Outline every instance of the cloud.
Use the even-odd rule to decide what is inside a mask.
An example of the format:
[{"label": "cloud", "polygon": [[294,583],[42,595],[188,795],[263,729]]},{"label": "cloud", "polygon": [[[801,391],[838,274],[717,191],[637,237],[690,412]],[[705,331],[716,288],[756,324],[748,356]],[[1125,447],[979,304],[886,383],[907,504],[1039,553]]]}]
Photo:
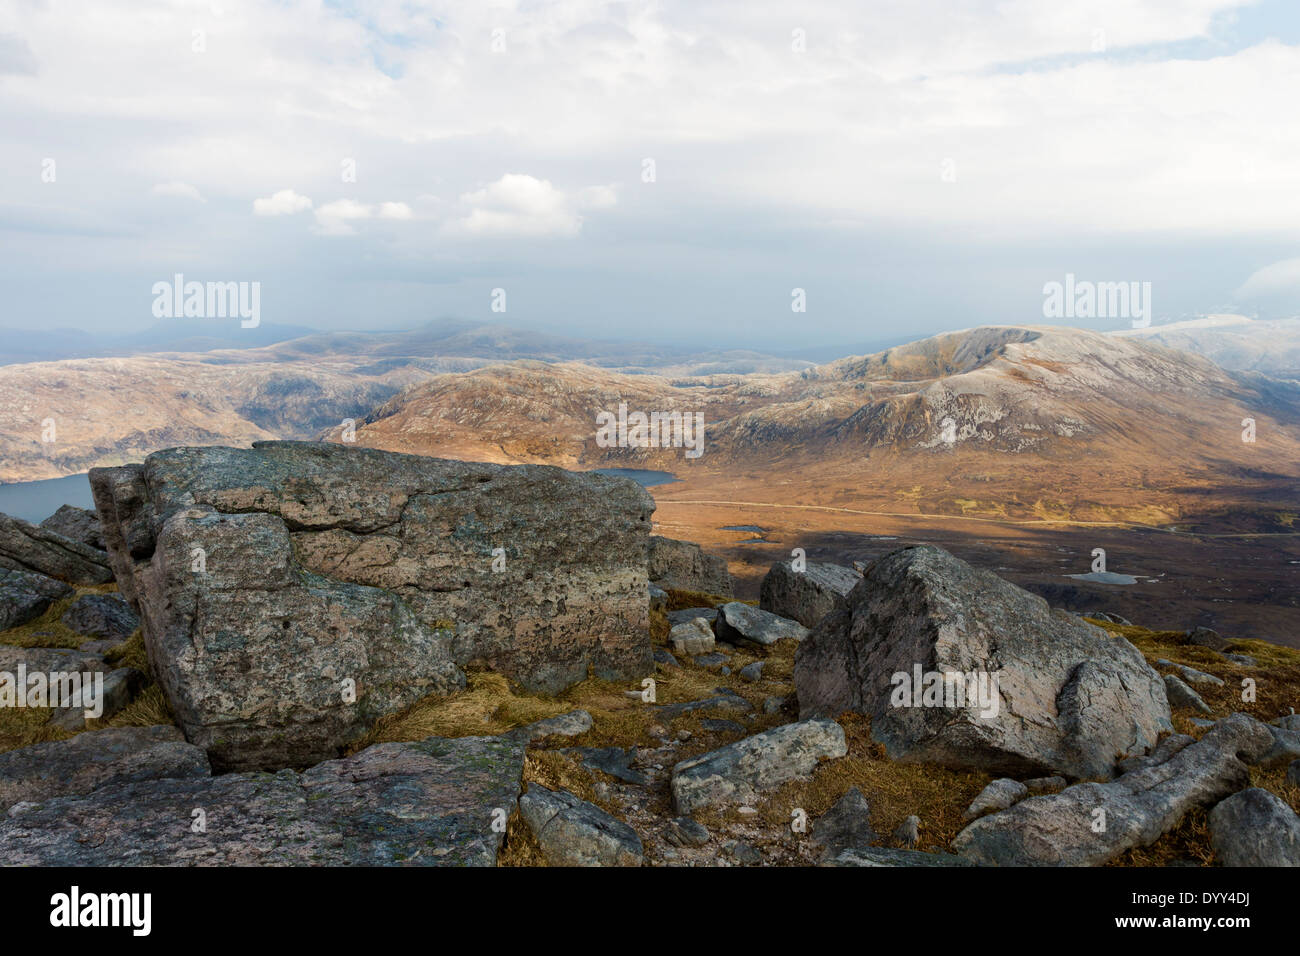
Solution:
[{"label": "cloud", "polygon": [[1243,299],[1254,299],[1289,293],[1300,293],[1300,258],[1293,258],[1273,263],[1252,273],[1236,291],[1236,295]]},{"label": "cloud", "polygon": [[408,220],[414,217],[411,209],[406,203],[400,202],[384,202],[379,204],[378,214],[379,218],[397,220]]},{"label": "cloud", "polygon": [[168,182],[154,185],[151,191],[154,195],[190,199],[202,203],[207,202],[195,186],[181,182]]},{"label": "cloud", "polygon": [[465,236],[503,238],[570,238],[579,235],[583,220],[579,210],[585,208],[607,208],[617,201],[612,187],[591,187],[570,196],[546,180],[540,180],[530,175],[509,173],[484,188],[461,196],[461,204],[470,208],[467,214],[451,221],[447,226],[448,231]]},{"label": "cloud", "polygon": [[315,211],[318,234],[329,236],[343,236],[356,234],[351,222],[371,218],[374,212],[374,206],[345,198],[336,200],[319,207]]},{"label": "cloud", "polygon": [[259,198],[254,200],[253,205],[254,214],[260,216],[275,216],[296,214],[312,208],[312,199],[297,193],[291,189],[281,190],[266,198]]}]

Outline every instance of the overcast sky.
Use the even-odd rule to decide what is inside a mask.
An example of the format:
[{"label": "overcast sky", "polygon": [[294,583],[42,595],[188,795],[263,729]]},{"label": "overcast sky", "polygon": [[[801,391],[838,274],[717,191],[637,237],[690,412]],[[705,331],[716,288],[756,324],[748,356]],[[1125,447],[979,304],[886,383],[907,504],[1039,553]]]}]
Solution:
[{"label": "overcast sky", "polygon": [[[153,325],[151,285],[181,272],[188,280],[261,282],[261,321],[329,328],[399,328],[446,316],[584,335],[782,348],[881,340],[991,322],[1043,323],[1043,284],[1056,280],[1151,281],[1156,322],[1214,311],[1300,313],[1300,3],[1191,0],[800,2],[671,0],[657,3],[317,2],[233,0],[214,2],[0,0],[0,325],[17,331],[72,326],[112,335]],[[792,289],[806,290],[807,313],[791,312]],[[506,314],[491,312],[494,288],[506,290]],[[1128,322],[1102,318],[1072,323],[1118,329]]]}]

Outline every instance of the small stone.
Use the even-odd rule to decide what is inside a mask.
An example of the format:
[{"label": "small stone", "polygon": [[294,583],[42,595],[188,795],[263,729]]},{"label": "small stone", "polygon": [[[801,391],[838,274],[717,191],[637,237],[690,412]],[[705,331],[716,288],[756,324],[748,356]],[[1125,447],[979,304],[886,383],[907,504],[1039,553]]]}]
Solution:
[{"label": "small stone", "polygon": [[870,804],[857,786],[851,788],[825,813],[814,822],[812,829],[812,837],[823,849],[823,858],[833,856],[845,849],[873,845],[879,839],[870,825]]},{"label": "small stone", "polygon": [[895,830],[892,835],[893,840],[907,848],[915,848],[919,842],[920,838],[919,832],[920,818],[914,814],[906,818]]},{"label": "small stone", "polygon": [[1238,653],[1225,653],[1224,658],[1240,666],[1249,667],[1257,667],[1258,663],[1257,659],[1250,655]]},{"label": "small stone", "polygon": [[715,643],[715,637],[709,622],[700,616],[689,621],[673,626],[668,637],[676,653],[692,656],[706,654],[713,650]]},{"label": "small stone", "polygon": [[519,801],[520,813],[534,835],[548,863],[559,866],[640,866],[643,859],[643,849],[640,839],[632,828],[595,805],[582,800],[564,790],[552,791],[533,782]]},{"label": "small stone", "polygon": [[1198,694],[1178,677],[1174,675],[1163,675],[1166,690],[1169,703],[1172,708],[1188,707],[1204,714],[1212,714],[1212,710]]},{"label": "small stone", "polygon": [[1290,786],[1300,787],[1300,759],[1297,759],[1288,766],[1287,775],[1287,781]]},{"label": "small stone", "polygon": [[711,653],[693,657],[693,663],[697,666],[715,672],[719,671],[726,666],[727,659],[724,655],[717,653]]},{"label": "small stone", "polygon": [[1034,794],[1058,792],[1066,787],[1067,781],[1061,775],[1035,778],[1024,781],[1024,786],[1029,792]]},{"label": "small stone", "polygon": [[743,865],[759,865],[762,861],[762,856],[759,850],[747,843],[739,841],[732,841],[725,848],[727,853],[737,862]]},{"label": "small stone", "polygon": [[777,696],[768,696],[763,703],[762,708],[764,715],[770,715],[778,713],[785,707],[786,698]]},{"label": "small stone", "polygon": [[1224,686],[1224,680],[1218,677],[1185,665],[1174,665],[1183,679],[1189,683],[1201,686]]},{"label": "small stone", "polygon": [[1188,644],[1204,647],[1221,652],[1229,646],[1229,642],[1223,638],[1215,631],[1209,628],[1198,626],[1184,633]]},{"label": "small stone", "polygon": [[656,647],[653,651],[653,658],[655,662],[664,666],[673,668],[680,667],[679,663],[672,653],[665,648]]},{"label": "small stone", "polygon": [[675,846],[682,847],[694,847],[701,846],[708,842],[711,836],[707,828],[703,825],[687,817],[678,817],[669,821],[664,833],[665,840]]},{"label": "small stone", "polygon": [[1007,809],[1027,796],[1029,792],[1027,787],[1018,781],[1007,778],[1002,778],[993,781],[982,790],[963,814],[963,820],[968,822],[991,813],[998,812]]},{"label": "small stone", "polygon": [[739,676],[743,679],[750,682],[758,682],[762,677],[763,661],[756,661],[744,667],[739,671]]},{"label": "small stone", "polygon": [[701,720],[701,725],[704,730],[715,733],[734,734],[738,734],[743,736],[746,732],[746,728],[741,724],[735,721],[723,719],[714,719],[706,718]]}]

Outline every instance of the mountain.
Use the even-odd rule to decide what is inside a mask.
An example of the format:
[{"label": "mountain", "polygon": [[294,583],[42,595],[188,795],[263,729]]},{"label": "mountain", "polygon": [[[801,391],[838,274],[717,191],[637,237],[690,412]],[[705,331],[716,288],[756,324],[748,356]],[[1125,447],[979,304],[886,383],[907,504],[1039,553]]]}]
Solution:
[{"label": "mountain", "polygon": [[1122,330],[1110,333],[1117,336],[1132,337],[1205,356],[1227,370],[1256,372],[1273,377],[1300,380],[1300,318],[1257,320],[1238,315],[1212,315],[1203,318],[1147,328]]},{"label": "mountain", "polygon": [[301,326],[264,323],[247,330],[231,324],[209,326],[173,320],[159,323],[145,330],[124,336],[106,337],[75,329],[0,329],[0,366],[15,364],[91,357],[122,356],[167,352],[194,353],[225,349],[245,349],[258,348],[311,334],[316,330]]}]

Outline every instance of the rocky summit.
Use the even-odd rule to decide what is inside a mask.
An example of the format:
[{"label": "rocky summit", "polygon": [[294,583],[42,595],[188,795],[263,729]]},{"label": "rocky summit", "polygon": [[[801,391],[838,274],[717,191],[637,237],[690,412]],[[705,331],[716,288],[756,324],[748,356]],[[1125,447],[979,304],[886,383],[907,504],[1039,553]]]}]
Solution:
[{"label": "rocky summit", "polygon": [[1058,772],[1078,779],[1113,777],[1118,759],[1154,748],[1160,734],[1172,729],[1164,682],[1133,645],[1063,611],[1050,609],[1045,601],[988,572],[977,570],[939,548],[927,546],[898,550],[876,561],[845,599],[845,605],[829,614],[798,647],[794,677],[801,717],[856,711],[872,718],[872,734],[895,759],[1003,774],[1035,775]]},{"label": "rocky summit", "polygon": [[654,670],[648,637],[647,556],[652,498],[632,481],[541,466],[499,466],[432,459],[336,445],[271,441],[250,448],[177,448],[151,455],[141,464],[92,471],[90,480],[121,593],[140,611],[149,658],[187,739],[203,747],[221,770],[302,766],[335,755],[379,720],[429,695],[450,693],[464,686],[463,666],[475,662],[494,668],[530,691],[553,694],[587,677],[634,679]]}]

